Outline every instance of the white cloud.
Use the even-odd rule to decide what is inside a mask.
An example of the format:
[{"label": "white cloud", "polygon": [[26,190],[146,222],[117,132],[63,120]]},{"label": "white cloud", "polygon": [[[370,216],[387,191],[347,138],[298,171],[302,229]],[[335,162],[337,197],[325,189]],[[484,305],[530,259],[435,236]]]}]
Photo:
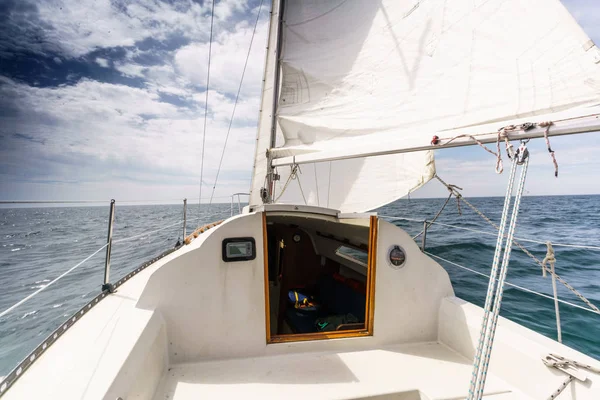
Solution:
[{"label": "white cloud", "polygon": [[[238,25],[234,32],[224,32],[217,37],[216,42],[212,44],[211,55],[211,89],[215,89],[221,92],[236,93],[253,29],[253,27],[245,23]],[[175,64],[179,73],[191,83],[200,86],[206,86],[209,43],[193,43],[178,50],[175,55]],[[258,25],[246,71],[244,88],[246,93],[258,95],[261,87],[264,64],[264,54],[268,25],[267,21],[263,21]]]},{"label": "white cloud", "polygon": [[[51,28],[44,31],[48,41],[57,43],[66,55],[80,56],[99,48],[107,48],[121,46],[132,46],[138,41],[148,38],[163,40],[176,32],[194,40],[207,40],[210,22],[209,16],[211,3],[205,1],[201,4],[192,1],[182,0],[171,3],[158,0],[138,0],[134,2],[117,3],[110,0],[80,0],[76,1],[60,0],[37,2],[40,19]],[[221,0],[215,7],[215,24],[222,29],[229,29],[232,16],[236,13],[243,13],[247,7],[247,0]]]},{"label": "white cloud", "polygon": [[102,67],[107,68],[109,67],[109,63],[107,59],[98,57],[98,58],[95,59],[95,62]]},{"label": "white cloud", "polygon": [[[170,181],[186,186],[193,186],[198,182],[203,123],[203,114],[197,110],[191,110],[160,101],[159,95],[150,89],[141,89],[83,79],[75,85],[55,88],[34,88],[3,79],[2,96],[9,98],[21,109],[29,110],[28,120],[12,121],[15,131],[34,138],[36,142],[15,143],[21,139],[11,139],[14,146],[23,146],[17,153],[7,145],[2,152],[3,163],[20,165],[25,155],[35,155],[36,161],[52,160],[46,168],[46,179],[63,180],[65,176],[80,183],[93,182],[99,179],[104,182],[111,181],[116,184],[123,179],[144,182],[148,186],[166,184]],[[235,190],[247,191],[251,171],[255,126],[232,129],[217,196],[226,195],[235,189],[227,186],[227,182],[236,184]],[[207,126],[205,160],[205,182],[213,182],[228,125],[226,120],[210,119]],[[226,98],[215,96],[214,105],[218,110],[231,105]],[[71,170],[63,168],[71,158],[76,160],[77,168]],[[166,193],[155,193],[153,198],[164,198]],[[98,165],[103,165],[101,170],[90,170]]]}]

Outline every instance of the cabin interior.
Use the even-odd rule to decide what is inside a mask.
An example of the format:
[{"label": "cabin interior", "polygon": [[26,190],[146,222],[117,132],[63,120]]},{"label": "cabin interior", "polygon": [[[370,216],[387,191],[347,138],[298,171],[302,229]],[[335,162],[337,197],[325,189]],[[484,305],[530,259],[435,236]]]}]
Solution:
[{"label": "cabin interior", "polygon": [[270,329],[270,340],[275,341],[295,340],[308,333],[312,339],[319,334],[329,337],[333,333],[340,334],[367,330],[368,311],[369,265],[369,240],[370,236],[369,219],[348,220],[347,223],[334,222],[323,219],[312,219],[300,216],[266,215],[268,257],[268,302]]}]

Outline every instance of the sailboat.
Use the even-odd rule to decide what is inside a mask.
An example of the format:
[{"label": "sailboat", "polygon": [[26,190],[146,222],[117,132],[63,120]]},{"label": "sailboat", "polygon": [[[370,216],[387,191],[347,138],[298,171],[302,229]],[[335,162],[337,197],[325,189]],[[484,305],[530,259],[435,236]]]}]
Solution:
[{"label": "sailboat", "polygon": [[[51,335],[0,384],[3,399],[214,399],[218,398],[447,400],[454,399],[600,399],[600,362],[498,315],[529,158],[525,143],[528,139],[595,131],[600,128],[600,52],[558,0],[273,0],[250,201],[241,214],[199,230],[177,250],[146,264],[113,283]],[[404,230],[369,211],[414,191],[435,177],[434,149],[489,143],[505,144],[511,159],[506,173],[508,184],[486,303],[482,308],[456,297],[446,270],[422,250]],[[517,150],[510,143],[522,140]]]}]

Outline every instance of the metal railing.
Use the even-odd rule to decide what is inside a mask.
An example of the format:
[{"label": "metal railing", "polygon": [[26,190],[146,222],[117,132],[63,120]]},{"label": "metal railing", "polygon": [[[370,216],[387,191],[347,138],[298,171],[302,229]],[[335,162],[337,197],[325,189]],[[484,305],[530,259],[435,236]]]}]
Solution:
[{"label": "metal railing", "polygon": [[233,213],[234,197],[237,196],[238,211],[238,215],[242,213],[242,209],[240,196],[250,196],[250,194],[248,193],[235,193],[231,195],[231,197],[230,216],[231,216],[235,215]]},{"label": "metal railing", "polygon": [[[63,278],[88,261],[97,254],[106,248],[103,281],[100,293],[80,309],[41,343],[6,376],[0,379],[0,398],[25,371],[44,352],[82,316],[118,287],[133,276],[183,245],[183,241],[178,242],[176,246],[165,251],[133,270],[113,284],[110,279],[111,267],[111,259],[113,244],[129,241],[142,236],[172,228],[177,225],[182,224],[183,235],[185,239],[187,216],[187,199],[183,199],[183,219],[154,230],[147,231],[124,238],[113,240],[113,236],[116,202],[112,198],[109,209],[107,242],[84,259],[48,283],[0,313],[0,317],[5,316]],[[46,204],[62,203],[66,204],[77,203],[92,203],[90,202],[35,202],[16,201],[12,202],[3,202],[2,204]]]}]

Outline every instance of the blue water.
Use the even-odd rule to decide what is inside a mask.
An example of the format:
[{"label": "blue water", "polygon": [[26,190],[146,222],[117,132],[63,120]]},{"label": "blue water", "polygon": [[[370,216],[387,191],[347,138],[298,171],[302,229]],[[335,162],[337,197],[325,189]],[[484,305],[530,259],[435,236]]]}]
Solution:
[{"label": "blue water", "polygon": [[[0,209],[0,312],[47,283],[91,254],[106,242],[109,206],[100,207],[22,208]],[[4,375],[75,311],[99,292],[103,277],[105,252],[101,252],[70,274],[0,320],[0,376]],[[561,196],[557,197],[527,197],[523,198],[516,237],[600,246],[600,196]],[[435,225],[428,230],[426,251],[484,273],[489,273],[496,237]],[[182,237],[182,227],[178,225],[159,232],[144,235],[113,245],[111,281],[115,281],[143,262],[171,247]],[[600,251],[555,247],[558,273],[596,305],[600,304]],[[551,338],[556,338],[556,331],[553,301],[507,287],[501,314]],[[117,206],[113,240],[134,236],[181,221],[182,209],[180,205],[145,206]],[[600,360],[600,315],[560,304],[564,343]],[[509,282],[551,295],[552,289],[550,278],[542,278],[541,269],[522,252],[514,249],[512,255],[508,277]],[[479,305],[483,305],[488,280],[440,261],[449,273],[457,296]],[[401,200],[377,210],[382,215],[422,219],[433,217],[446,199]],[[490,226],[463,204],[460,217],[453,199],[438,221],[494,233]],[[199,224],[230,216],[230,205],[213,205],[210,211],[204,208],[200,214],[193,205],[189,211],[188,233]],[[503,198],[475,198],[470,201],[494,221],[499,222]],[[422,223],[393,221],[413,235],[422,230]],[[545,255],[545,245],[522,243],[541,260]],[[584,305],[560,283],[558,289],[560,298]]]}]

